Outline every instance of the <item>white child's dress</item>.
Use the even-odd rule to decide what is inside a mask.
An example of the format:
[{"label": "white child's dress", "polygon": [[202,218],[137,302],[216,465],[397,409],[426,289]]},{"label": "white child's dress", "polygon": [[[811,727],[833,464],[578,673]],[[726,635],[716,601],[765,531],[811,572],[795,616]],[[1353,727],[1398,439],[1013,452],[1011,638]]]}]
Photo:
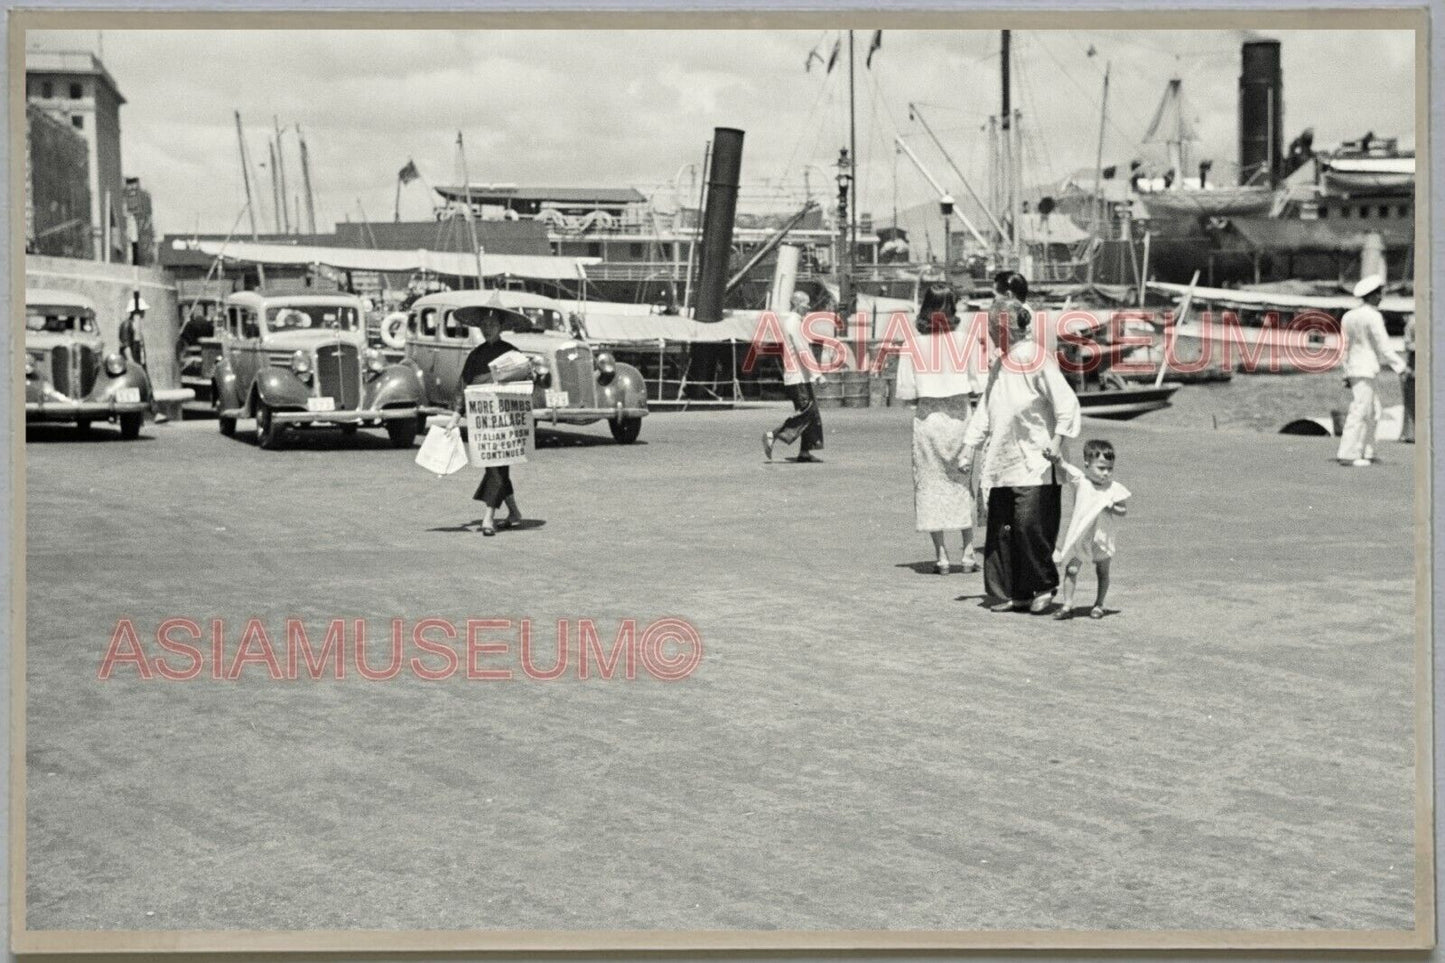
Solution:
[{"label": "white child's dress", "polygon": [[1073,560],[1101,562],[1112,558],[1115,552],[1115,544],[1113,534],[1114,515],[1104,509],[1128,498],[1131,494],[1121,483],[1111,481],[1104,489],[1097,488],[1079,468],[1064,462],[1062,466],[1069,477],[1069,483],[1075,486],[1075,502],[1062,549],[1054,551],[1053,560],[1057,564]]}]

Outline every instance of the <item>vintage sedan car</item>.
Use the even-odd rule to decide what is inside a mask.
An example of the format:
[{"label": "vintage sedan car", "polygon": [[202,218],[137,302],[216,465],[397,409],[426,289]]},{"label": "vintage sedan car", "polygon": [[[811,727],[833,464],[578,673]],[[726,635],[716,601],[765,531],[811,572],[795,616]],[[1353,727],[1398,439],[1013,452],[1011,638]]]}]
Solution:
[{"label": "vintage sedan car", "polygon": [[533,311],[533,316],[504,306],[508,291],[471,290],[431,294],[416,301],[409,309],[405,363],[416,367],[425,388],[425,412],[436,415],[454,410],[459,400],[460,375],[468,353],[483,339],[479,327],[484,315],[501,317],[503,337],[532,360],[535,371],[533,409],[536,424],[584,425],[606,420],[614,438],[623,445],[637,441],[643,417],[648,414],[646,388],[641,373],[631,365],[617,363],[608,352],[596,352],[584,341],[571,336],[561,312]]},{"label": "vintage sedan car", "polygon": [[239,418],[256,418],[258,445],[268,449],[278,447],[286,427],[335,426],[348,435],[365,426],[383,426],[394,448],[412,447],[417,433],[423,387],[415,367],[388,362],[379,351],[366,346],[361,300],[345,294],[272,294],[250,291],[226,296],[224,315],[216,329],[223,353],[213,372],[212,396],[222,435],[233,436]]},{"label": "vintage sedan car", "polygon": [[224,312],[224,301],[222,297],[206,294],[183,301],[180,305],[181,322],[176,345],[176,356],[181,384],[194,392],[195,400],[186,404],[186,410],[198,412],[210,412],[214,409],[212,395],[213,373],[222,353],[221,342],[216,336],[216,329]]},{"label": "vintage sedan car", "polygon": [[139,435],[146,413],[152,408],[153,394],[145,369],[116,352],[105,353],[99,332],[95,306],[87,297],[69,292],[27,288],[25,330],[26,421],[69,421],[85,432],[94,421],[118,421],[122,438],[133,439]]}]

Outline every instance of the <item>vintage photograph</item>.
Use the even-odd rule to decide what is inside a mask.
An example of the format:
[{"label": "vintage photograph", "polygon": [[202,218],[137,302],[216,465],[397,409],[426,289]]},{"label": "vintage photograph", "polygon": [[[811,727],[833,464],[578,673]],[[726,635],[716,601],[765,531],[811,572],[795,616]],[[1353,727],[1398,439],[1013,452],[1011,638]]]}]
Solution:
[{"label": "vintage photograph", "polygon": [[12,16],[12,181],[25,200],[12,325],[17,527],[15,937],[18,949],[286,948],[326,930],[336,946],[577,947],[873,947],[1050,945],[1427,947],[1434,943],[1428,718],[1426,441],[1427,250],[1422,15],[1381,13],[1165,21],[1081,13],[1017,18],[787,15],[740,25],[682,18],[290,17],[53,13]]}]

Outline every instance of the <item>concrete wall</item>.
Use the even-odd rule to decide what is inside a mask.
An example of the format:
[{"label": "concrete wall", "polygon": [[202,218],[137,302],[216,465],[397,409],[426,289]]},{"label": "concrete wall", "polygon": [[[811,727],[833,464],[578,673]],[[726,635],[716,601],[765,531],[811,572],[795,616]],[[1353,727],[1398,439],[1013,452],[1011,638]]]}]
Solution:
[{"label": "concrete wall", "polygon": [[126,313],[133,291],[138,290],[148,305],[143,330],[153,387],[161,389],[180,387],[173,349],[179,332],[177,289],[168,274],[159,269],[36,255],[26,255],[26,287],[78,292],[90,298],[96,305],[100,330],[107,352],[118,349],[118,328]]}]

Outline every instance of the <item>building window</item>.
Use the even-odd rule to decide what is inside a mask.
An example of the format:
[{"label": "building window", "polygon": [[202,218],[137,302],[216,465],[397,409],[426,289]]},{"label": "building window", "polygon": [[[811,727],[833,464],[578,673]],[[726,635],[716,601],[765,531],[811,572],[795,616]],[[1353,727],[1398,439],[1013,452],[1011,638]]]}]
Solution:
[{"label": "building window", "polygon": [[81,99],[82,95],[82,85],[79,83],[72,82],[69,87],[69,93],[70,99]]},{"label": "building window", "polygon": [[1359,209],[1359,218],[1366,219],[1370,217],[1370,207],[1366,205],[1362,205]]},{"label": "building window", "polygon": [[1409,205],[1405,204],[1398,205],[1398,216],[1402,218],[1409,218],[1410,216]]},{"label": "building window", "polygon": [[1390,208],[1386,205],[1380,205],[1378,208],[1378,216],[1383,219],[1390,217]]},{"label": "building window", "polygon": [[75,114],[77,115],[72,115],[71,120],[72,125],[76,128],[82,130],[84,129],[84,119],[83,115]]},{"label": "building window", "polygon": [[1318,213],[1317,215],[1319,219],[1327,219],[1329,213],[1329,209],[1323,206],[1318,209]]},{"label": "building window", "polygon": [[1350,208],[1347,206],[1342,206],[1340,211],[1340,215],[1342,219],[1348,219],[1350,216]]},{"label": "building window", "polygon": [[41,83],[41,97],[48,99],[53,98],[54,94],[53,85],[49,80]]}]

